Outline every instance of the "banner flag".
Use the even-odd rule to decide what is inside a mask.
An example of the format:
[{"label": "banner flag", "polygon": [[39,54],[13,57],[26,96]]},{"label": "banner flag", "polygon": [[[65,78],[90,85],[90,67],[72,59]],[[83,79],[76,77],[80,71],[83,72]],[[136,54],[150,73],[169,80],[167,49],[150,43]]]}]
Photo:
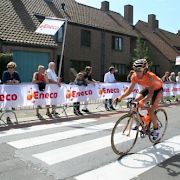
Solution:
[{"label": "banner flag", "polygon": [[58,30],[62,27],[65,22],[65,20],[56,19],[50,18],[48,18],[43,21],[35,32],[38,33],[50,35],[55,35]]}]

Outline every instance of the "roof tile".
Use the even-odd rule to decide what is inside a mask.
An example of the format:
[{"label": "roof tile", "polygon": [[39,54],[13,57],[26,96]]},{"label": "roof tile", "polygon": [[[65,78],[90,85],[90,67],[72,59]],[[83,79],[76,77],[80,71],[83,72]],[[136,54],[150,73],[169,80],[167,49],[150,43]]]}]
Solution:
[{"label": "roof tile", "polygon": [[142,21],[139,21],[136,25],[136,30],[138,30],[145,38],[146,39],[152,44],[165,56],[170,60],[175,61],[177,55],[178,56],[180,54],[175,48],[168,43],[160,36],[159,37],[159,33],[161,33],[161,30],[157,29],[154,33],[153,31],[149,29],[148,24]]},{"label": "roof tile", "polygon": [[[45,0],[19,0],[17,3],[17,0],[0,0],[0,12],[1,10],[0,19],[0,39],[7,41],[11,41],[19,43],[42,44],[48,46],[52,46],[54,47],[58,45],[54,41],[52,36],[45,35],[41,34],[36,34],[34,30],[38,27],[40,23],[34,14],[39,14],[45,16],[54,17],[58,17],[67,18],[71,22],[84,25],[116,32],[126,34],[132,36],[137,36],[137,34],[127,23],[120,14],[114,13],[110,11],[107,14],[99,9],[91,7],[78,3],[74,0],[53,0],[53,3],[49,3]],[[61,8],[61,3],[65,3],[65,12]]]}]

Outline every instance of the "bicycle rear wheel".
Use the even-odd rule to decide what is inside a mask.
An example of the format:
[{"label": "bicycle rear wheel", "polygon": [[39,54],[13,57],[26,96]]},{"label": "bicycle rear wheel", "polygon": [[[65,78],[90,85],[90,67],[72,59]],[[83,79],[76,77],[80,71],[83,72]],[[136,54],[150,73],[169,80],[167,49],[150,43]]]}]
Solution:
[{"label": "bicycle rear wheel", "polygon": [[[113,150],[117,155],[121,155],[126,154],[132,149],[136,142],[138,136],[139,128],[138,126],[137,129],[138,130],[132,130],[132,125],[135,123],[134,116],[130,114],[125,114],[116,122],[111,134],[111,146]],[[138,122],[137,124],[139,124]]]},{"label": "bicycle rear wheel", "polygon": [[167,128],[168,122],[167,114],[165,110],[163,109],[157,109],[155,112],[156,115],[158,120],[157,119],[159,131],[159,138],[157,140],[153,140],[153,139],[152,135],[151,135],[154,129],[153,122],[151,121],[149,129],[149,135],[148,133],[149,139],[150,141],[155,144],[160,142],[164,136],[165,133]]}]

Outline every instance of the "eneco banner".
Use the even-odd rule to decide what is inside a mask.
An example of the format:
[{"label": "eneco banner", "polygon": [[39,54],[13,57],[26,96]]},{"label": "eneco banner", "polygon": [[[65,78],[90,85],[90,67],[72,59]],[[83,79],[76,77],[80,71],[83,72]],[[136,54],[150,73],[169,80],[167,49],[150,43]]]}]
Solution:
[{"label": "eneco banner", "polygon": [[65,20],[56,19],[52,18],[48,18],[43,21],[35,32],[38,33],[50,35],[55,35],[58,30],[60,29],[63,24],[64,24]]},{"label": "eneco banner", "polygon": [[[64,84],[60,87],[56,86],[58,85],[50,84],[46,85],[46,88],[44,92],[38,90],[38,86],[35,84],[31,84],[9,85],[0,85],[0,108],[5,109],[3,108],[18,107],[30,106],[43,105],[59,105],[70,104],[74,102],[81,101],[97,100],[115,98],[123,93],[128,87],[130,83],[114,83],[110,84],[106,83],[98,83],[100,84],[84,86],[68,85]],[[164,84],[164,96],[171,96],[180,94],[180,84]],[[138,85],[137,84],[132,94],[128,97],[133,97],[143,88]]]}]

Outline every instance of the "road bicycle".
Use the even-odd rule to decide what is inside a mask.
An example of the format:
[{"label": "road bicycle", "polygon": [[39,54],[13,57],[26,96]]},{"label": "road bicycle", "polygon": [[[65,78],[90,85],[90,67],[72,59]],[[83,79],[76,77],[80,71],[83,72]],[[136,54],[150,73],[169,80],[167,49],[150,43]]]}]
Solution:
[{"label": "road bicycle", "polygon": [[161,108],[158,108],[155,112],[156,115],[158,120],[157,120],[159,131],[159,138],[155,140],[154,139],[152,135],[154,129],[153,127],[153,123],[150,119],[149,122],[145,121],[145,116],[141,114],[144,111],[148,112],[146,111],[149,106],[144,108],[144,110],[143,111],[137,106],[137,102],[134,102],[132,99],[129,103],[129,112],[118,119],[114,126],[114,127],[111,134],[111,146],[114,152],[118,155],[124,155],[128,153],[134,146],[138,138],[138,137],[143,138],[147,137],[148,135],[150,141],[154,144],[155,144],[159,143],[162,139],[166,131],[168,123],[168,119],[167,114],[165,110]]}]

